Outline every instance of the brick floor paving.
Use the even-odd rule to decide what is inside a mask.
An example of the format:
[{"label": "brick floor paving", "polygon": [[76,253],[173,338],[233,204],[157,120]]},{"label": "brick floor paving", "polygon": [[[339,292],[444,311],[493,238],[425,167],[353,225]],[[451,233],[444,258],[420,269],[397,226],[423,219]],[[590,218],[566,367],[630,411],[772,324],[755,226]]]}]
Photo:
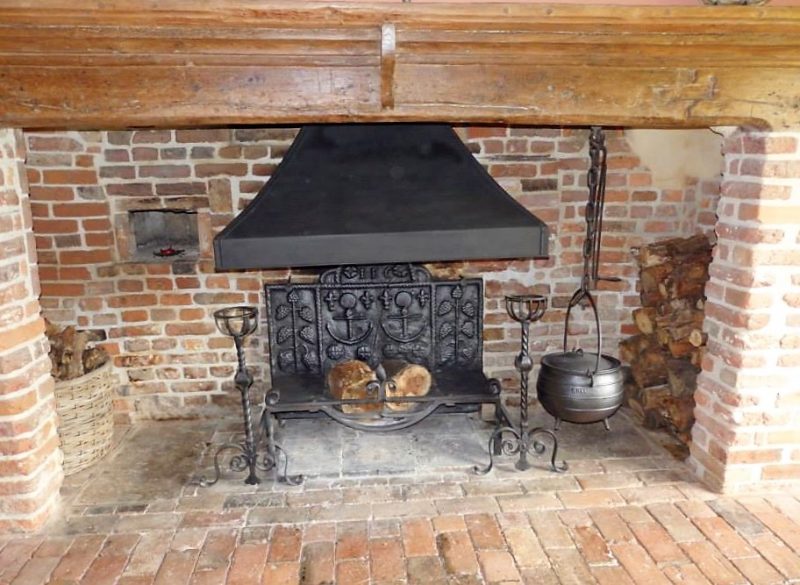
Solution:
[{"label": "brick floor paving", "polygon": [[[800,490],[726,497],[708,492],[691,480],[682,465],[665,456],[642,456],[575,459],[566,474],[552,474],[541,465],[523,474],[502,463],[486,478],[467,471],[369,477],[311,478],[300,488],[265,482],[255,487],[242,484],[241,477],[227,478],[209,489],[173,479],[173,489],[164,489],[158,473],[172,473],[168,464],[152,476],[129,476],[125,482],[108,481],[130,474],[130,457],[111,458],[90,472],[68,478],[64,486],[64,515],[40,534],[19,537],[0,534],[0,585],[76,584],[163,585],[400,584],[591,584],[612,585],[757,584],[800,583]],[[198,470],[204,470],[203,457],[198,457]]]},{"label": "brick floor paving", "polygon": [[[554,487],[569,486],[570,490],[532,491],[524,486],[533,480],[514,477],[420,482],[412,478],[389,478],[344,482],[252,494],[187,493],[175,499],[155,501],[146,506],[75,506],[62,522],[54,524],[44,534],[0,539],[0,583],[17,585],[50,583],[121,584],[230,584],[234,585],[327,584],[492,584],[496,583],[565,584],[775,584],[800,582],[800,493],[747,495],[738,498],[720,497],[686,481],[647,485],[644,478],[669,481],[670,477],[631,471],[653,495],[643,502],[640,492],[627,488],[592,487],[584,489],[556,480]],[[345,494],[359,491],[359,485],[376,499],[359,503],[360,515],[347,507]],[[264,514],[269,511],[295,510],[300,521],[284,521],[285,513]],[[618,480],[597,478],[577,484],[607,486]],[[387,505],[395,514],[384,513]]]}]

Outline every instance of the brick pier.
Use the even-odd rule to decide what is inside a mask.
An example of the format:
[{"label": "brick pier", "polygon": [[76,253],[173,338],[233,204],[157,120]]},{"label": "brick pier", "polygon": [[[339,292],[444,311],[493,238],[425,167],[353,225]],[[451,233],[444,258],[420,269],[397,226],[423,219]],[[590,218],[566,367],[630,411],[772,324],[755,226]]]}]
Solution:
[{"label": "brick pier", "polygon": [[62,473],[54,407],[53,388],[43,321],[38,300],[40,292],[36,250],[33,239],[30,208],[24,168],[25,148],[21,132],[0,129],[0,532],[33,530],[41,526],[58,504]]}]

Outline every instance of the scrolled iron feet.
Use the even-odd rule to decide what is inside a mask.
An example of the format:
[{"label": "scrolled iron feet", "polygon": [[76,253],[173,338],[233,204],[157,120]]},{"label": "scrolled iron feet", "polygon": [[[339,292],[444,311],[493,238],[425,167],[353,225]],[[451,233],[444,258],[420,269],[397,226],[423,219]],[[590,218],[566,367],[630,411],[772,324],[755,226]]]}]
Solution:
[{"label": "scrolled iron feet", "polygon": [[[223,452],[232,450],[239,451],[239,454],[234,455],[228,463],[228,468],[230,472],[240,473],[249,469],[251,455],[243,444],[227,443],[219,447],[214,456],[214,469],[215,471],[213,479],[208,479],[205,475],[195,478],[191,483],[204,487],[210,487],[217,483],[221,477],[222,473],[220,462],[220,457]],[[252,477],[248,477],[246,482],[251,483],[259,483],[250,481]]]},{"label": "scrolled iron feet", "polygon": [[[488,447],[490,457],[488,466],[484,467],[477,465],[473,466],[473,472],[480,475],[488,474],[493,468],[494,464],[495,449],[496,441],[500,438],[500,451],[502,455],[513,455],[519,453],[521,442],[519,433],[516,429],[509,427],[502,427],[496,429],[491,436],[489,440]],[[503,436],[504,433],[509,433],[513,435],[514,439],[505,439]]]},{"label": "scrolled iron feet", "polygon": [[243,453],[242,454],[233,456],[230,461],[228,466],[231,471],[236,472],[242,472],[248,469],[249,465],[248,457]]},{"label": "scrolled iron feet", "polygon": [[562,473],[568,470],[568,466],[567,462],[562,460],[560,466],[556,463],[558,448],[558,439],[554,432],[542,427],[537,427],[527,432],[527,442],[538,456],[542,454],[546,451],[546,444],[536,440],[535,437],[542,434],[550,438],[553,444],[550,462],[551,471],[558,473]]},{"label": "scrolled iron feet", "polygon": [[[487,467],[482,467],[477,465],[473,467],[473,472],[482,475],[489,473],[494,467],[496,441],[501,440],[501,454],[506,456],[520,454],[522,463],[517,465],[517,469],[523,470],[528,468],[527,461],[524,456],[530,453],[541,455],[547,451],[547,445],[543,442],[535,439],[538,435],[544,435],[552,440],[552,454],[550,460],[551,471],[561,473],[567,471],[568,465],[565,461],[561,461],[561,465],[557,464],[558,441],[556,435],[550,430],[538,427],[521,435],[518,430],[510,427],[503,427],[495,430],[489,440],[488,447],[490,458]],[[509,438],[503,437],[506,433],[511,434]]]},{"label": "scrolled iron feet", "polygon": [[[276,480],[291,486],[298,486],[302,484],[304,480],[304,476],[300,474],[296,475],[288,475],[288,453],[279,445],[273,442],[274,455],[268,452],[263,455],[256,463],[257,467],[265,472],[274,471]],[[284,461],[282,474],[279,470],[280,459],[282,453]]]}]

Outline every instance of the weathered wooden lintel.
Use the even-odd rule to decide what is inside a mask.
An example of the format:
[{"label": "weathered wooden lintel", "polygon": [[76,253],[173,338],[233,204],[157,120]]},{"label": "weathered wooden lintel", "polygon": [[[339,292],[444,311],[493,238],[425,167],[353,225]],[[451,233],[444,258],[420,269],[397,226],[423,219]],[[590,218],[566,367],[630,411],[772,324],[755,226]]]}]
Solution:
[{"label": "weathered wooden lintel", "polygon": [[183,127],[240,124],[271,124],[331,121],[387,121],[436,120],[453,122],[558,125],[596,124],[647,127],[693,127],[746,124],[777,128],[800,127],[800,9],[788,7],[657,7],[495,4],[360,4],[268,3],[245,0],[220,0],[209,7],[185,0],[166,0],[149,4],[127,0],[84,2],[77,8],[63,0],[9,0],[0,7],[0,126],[47,128]]}]

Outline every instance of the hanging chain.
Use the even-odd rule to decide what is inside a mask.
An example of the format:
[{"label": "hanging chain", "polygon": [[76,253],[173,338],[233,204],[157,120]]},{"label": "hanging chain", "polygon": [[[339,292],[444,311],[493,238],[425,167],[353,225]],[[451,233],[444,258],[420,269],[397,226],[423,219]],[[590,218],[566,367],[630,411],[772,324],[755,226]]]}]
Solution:
[{"label": "hanging chain", "polygon": [[583,246],[583,272],[580,286],[571,297],[567,305],[563,342],[565,353],[567,350],[570,316],[572,309],[583,301],[587,301],[594,315],[597,337],[597,347],[595,372],[599,371],[602,345],[599,316],[596,304],[591,292],[596,288],[598,281],[621,281],[615,277],[603,277],[598,275],[600,247],[605,196],[607,150],[605,144],[605,136],[602,127],[594,126],[590,130],[589,143],[590,167],[587,174],[588,198],[585,210],[586,234]]},{"label": "hanging chain", "polygon": [[614,278],[606,278],[598,276],[601,233],[605,196],[607,150],[605,143],[605,135],[602,127],[593,126],[590,131],[589,142],[590,167],[587,176],[587,183],[589,194],[585,212],[586,232],[583,248],[583,255],[584,265],[580,291],[585,294],[596,288],[597,280],[608,280],[615,281],[620,279]]}]

